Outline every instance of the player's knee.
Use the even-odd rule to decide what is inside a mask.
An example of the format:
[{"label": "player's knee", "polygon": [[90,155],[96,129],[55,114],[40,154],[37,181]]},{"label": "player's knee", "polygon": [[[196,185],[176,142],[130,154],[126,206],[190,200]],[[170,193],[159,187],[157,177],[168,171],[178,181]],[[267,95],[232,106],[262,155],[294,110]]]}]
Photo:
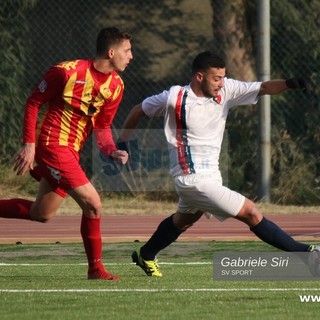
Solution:
[{"label": "player's knee", "polygon": [[31,208],[30,213],[30,217],[32,221],[36,221],[38,222],[45,223],[51,220],[51,218],[55,215],[56,211],[50,211],[42,209],[38,206],[34,205]]},{"label": "player's knee", "polygon": [[42,223],[46,223],[50,221],[51,220],[45,217],[38,217],[35,219],[31,219],[34,221],[36,221]]},{"label": "player's knee", "polygon": [[51,208],[46,207],[48,206],[43,206],[39,205],[35,202],[34,202],[30,210],[30,216],[32,221],[36,221],[38,222],[45,223],[51,220],[52,217],[56,214],[56,210]]},{"label": "player's knee", "polygon": [[188,229],[193,226],[193,223],[188,223],[190,224],[186,224],[182,226],[180,226],[178,227],[179,231],[184,232]]},{"label": "player's knee", "polygon": [[260,222],[263,217],[262,213],[260,212],[254,203],[250,200],[246,199],[244,204],[242,208],[236,217],[238,219],[246,223],[247,225],[252,226],[253,226]]},{"label": "player's knee", "polygon": [[47,223],[51,219],[51,215],[40,215],[31,213],[30,216],[31,216],[31,220],[34,221],[43,223]]},{"label": "player's knee", "polygon": [[88,202],[87,205],[83,208],[83,214],[90,218],[100,218],[102,211],[102,204],[100,200],[97,200],[93,202]]},{"label": "player's knee", "polygon": [[184,213],[176,212],[172,217],[175,227],[182,232],[186,231],[188,229],[193,226],[194,223],[202,216],[202,212],[197,213],[193,214],[188,214]]},{"label": "player's knee", "polygon": [[176,228],[181,232],[184,232],[194,224],[192,223],[188,223],[184,221],[178,220],[173,220],[173,223]]}]

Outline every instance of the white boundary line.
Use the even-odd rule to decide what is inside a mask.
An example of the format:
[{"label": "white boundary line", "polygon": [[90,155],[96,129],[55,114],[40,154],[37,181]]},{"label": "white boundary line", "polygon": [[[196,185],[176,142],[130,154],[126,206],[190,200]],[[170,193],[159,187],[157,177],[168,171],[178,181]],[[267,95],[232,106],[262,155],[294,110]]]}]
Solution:
[{"label": "white boundary line", "polygon": [[0,289],[0,293],[72,293],[95,292],[147,292],[145,293],[154,292],[240,292],[279,292],[302,291],[320,291],[320,288],[194,288],[166,289],[145,289],[141,288],[131,289],[116,289],[106,288],[104,289]]}]

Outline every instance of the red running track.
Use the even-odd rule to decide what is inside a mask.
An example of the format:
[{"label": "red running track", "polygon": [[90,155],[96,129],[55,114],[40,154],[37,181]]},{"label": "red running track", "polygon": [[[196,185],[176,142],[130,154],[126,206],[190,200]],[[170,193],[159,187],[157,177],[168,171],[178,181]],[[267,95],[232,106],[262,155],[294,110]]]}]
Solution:
[{"label": "red running track", "polygon": [[[0,219],[0,243],[5,244],[9,244],[18,242],[27,243],[70,242],[81,242],[80,227],[81,216],[56,216],[49,222],[45,224],[25,220],[7,219]],[[126,216],[104,216],[102,222],[101,230],[104,242],[130,242],[136,240],[143,241],[147,240],[154,231],[165,216]],[[232,218],[221,223],[214,218],[209,219],[202,217],[195,225],[184,233],[178,240],[183,241],[244,240],[257,240],[256,236],[251,232],[246,225]],[[320,240],[320,215],[284,215],[282,216],[268,216],[269,219],[276,223],[297,240],[305,240],[316,241]]]}]

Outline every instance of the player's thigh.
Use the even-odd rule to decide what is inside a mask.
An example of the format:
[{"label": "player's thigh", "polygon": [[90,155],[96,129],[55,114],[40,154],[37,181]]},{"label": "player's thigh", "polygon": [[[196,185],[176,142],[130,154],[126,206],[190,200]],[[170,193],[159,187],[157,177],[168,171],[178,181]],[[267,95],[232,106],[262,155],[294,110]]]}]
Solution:
[{"label": "player's thigh", "polygon": [[79,162],[79,154],[74,150],[68,147],[46,147],[42,146],[37,148],[36,158],[37,166],[31,171],[31,175],[36,179],[45,178],[54,190],[61,196],[65,197],[69,190],[88,184],[89,180]]},{"label": "player's thigh", "polygon": [[94,187],[89,181],[88,183],[70,190],[68,192],[71,197],[76,201],[81,208],[84,214],[89,217],[94,218],[99,218],[101,214],[102,208],[101,200],[99,195],[95,188]]},{"label": "player's thigh", "polygon": [[176,184],[179,196],[179,211],[188,212],[195,212],[198,210],[214,214],[222,219],[233,216],[236,216],[244,204],[245,197],[242,195],[232,190],[213,180],[204,178],[196,181],[195,183],[186,185],[186,184],[180,186]]},{"label": "player's thigh", "polygon": [[39,190],[36,199],[31,208],[30,214],[32,219],[38,221],[45,222],[51,219],[55,214],[57,210],[64,200],[64,198],[55,192],[50,184],[45,180],[47,179],[41,178],[39,186]]},{"label": "player's thigh", "polygon": [[209,205],[206,211],[211,212],[210,208],[214,209],[213,213],[218,214],[220,213],[221,217],[228,216],[234,217],[238,214],[242,207],[245,201],[245,197],[239,193],[228,188],[224,186],[212,186],[212,188],[206,190],[206,192],[203,192],[203,209],[207,208],[206,207],[206,203]]}]

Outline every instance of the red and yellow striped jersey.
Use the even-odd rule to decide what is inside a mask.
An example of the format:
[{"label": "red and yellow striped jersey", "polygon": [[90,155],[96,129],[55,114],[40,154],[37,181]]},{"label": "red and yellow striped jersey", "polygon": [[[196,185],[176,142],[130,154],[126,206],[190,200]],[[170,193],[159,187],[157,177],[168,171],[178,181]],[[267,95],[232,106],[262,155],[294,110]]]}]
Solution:
[{"label": "red and yellow striped jersey", "polygon": [[[94,129],[97,133],[97,141],[99,148],[107,154],[116,149],[112,138],[111,129],[111,125],[123,95],[124,87],[123,81],[115,70],[108,74],[101,73],[94,68],[93,64],[93,60],[75,60],[61,63],[51,68],[45,75],[43,79],[28,99],[25,108],[25,112],[23,134],[24,142],[37,142],[38,145],[64,146],[68,146],[79,152],[87,138],[91,134]],[[37,119],[40,107],[47,103],[47,107],[41,116],[37,124]]]}]

